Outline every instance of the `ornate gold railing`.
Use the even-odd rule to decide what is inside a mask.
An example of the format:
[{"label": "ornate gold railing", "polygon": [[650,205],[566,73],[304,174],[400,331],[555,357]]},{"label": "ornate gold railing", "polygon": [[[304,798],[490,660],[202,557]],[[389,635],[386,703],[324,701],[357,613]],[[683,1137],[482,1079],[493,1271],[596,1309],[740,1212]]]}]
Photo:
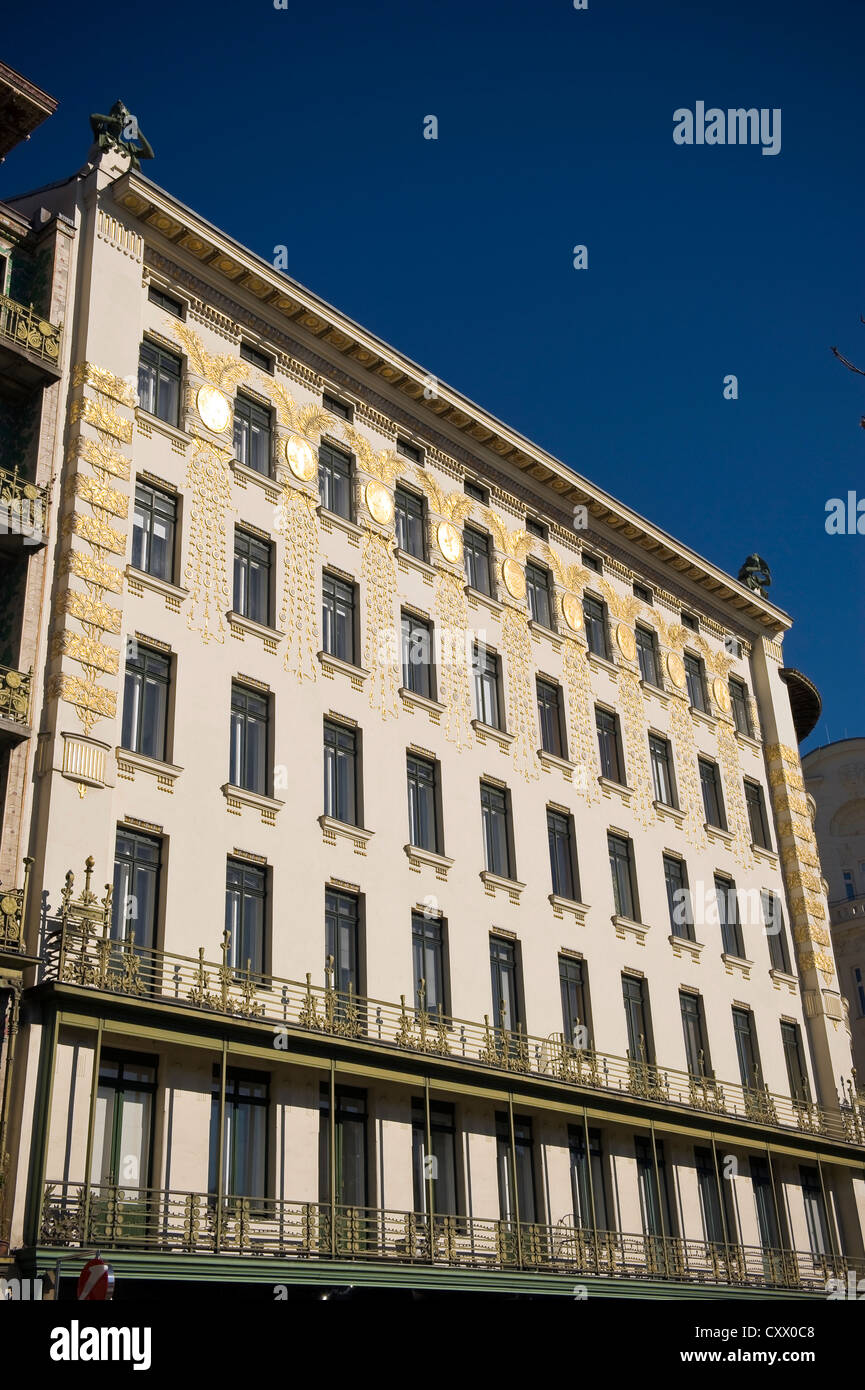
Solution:
[{"label": "ornate gold railing", "polygon": [[25,932],[25,914],[30,868],[33,861],[30,857],[24,859],[24,879],[22,888],[4,888],[0,885],[0,950],[26,955]]},{"label": "ornate gold railing", "polygon": [[31,673],[26,673],[0,665],[0,717],[27,726],[29,716],[31,689]]},{"label": "ornate gold railing", "polygon": [[488,1218],[436,1215],[431,1223],[423,1213],[270,1198],[224,1197],[200,1193],[51,1181],[45,1183],[39,1244],[55,1248],[88,1248],[186,1254],[258,1255],[285,1258],[357,1259],[395,1264],[502,1270],[526,1269],[572,1276],[646,1279],[731,1286],[826,1291],[828,1281],[865,1273],[865,1261],[836,1256],[575,1227],[569,1217],[555,1225]]},{"label": "ornate gold railing", "polygon": [[55,365],[59,362],[62,329],[44,319],[32,306],[25,306],[4,295],[0,295],[0,336],[35,354],[45,361]]},{"label": "ornate gold railing", "polygon": [[3,532],[42,537],[45,532],[48,500],[48,488],[35,483],[21,473],[17,467],[10,471],[0,466],[0,528]]},{"label": "ornate gold railing", "polygon": [[230,962],[230,934],[223,933],[221,961],[206,960],[203,946],[195,959],[139,946],[133,929],[123,941],[111,938],[111,890],[101,900],[90,890],[90,865],[85,892],[76,904],[72,897],[72,874],[68,875],[59,925],[47,952],[45,978],[117,994],[149,999],[175,1009],[206,1011],[350,1039],[446,1057],[461,1063],[550,1078],[585,1089],[619,1093],[783,1129],[809,1132],[860,1145],[865,1144],[865,1106],[852,1087],[833,1110],[769,1092],[767,1087],[746,1087],[637,1060],[575,1048],[558,1032],[542,1038],[484,1020],[483,1024],[425,1010],[422,989],[416,1008],[407,1004],[404,995],[399,1005],[334,989],[332,964],[326,966],[324,985],[313,985],[310,973],[303,983],[257,972]]}]

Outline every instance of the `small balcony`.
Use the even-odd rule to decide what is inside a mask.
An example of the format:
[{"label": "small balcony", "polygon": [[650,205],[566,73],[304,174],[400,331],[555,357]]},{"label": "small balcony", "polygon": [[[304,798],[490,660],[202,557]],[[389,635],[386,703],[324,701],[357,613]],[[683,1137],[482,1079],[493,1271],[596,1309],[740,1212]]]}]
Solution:
[{"label": "small balcony", "polygon": [[28,738],[32,732],[30,724],[31,694],[31,673],[0,665],[0,749],[8,748]]},{"label": "small balcony", "polygon": [[0,886],[0,967],[18,969],[38,961],[38,957],[29,955],[25,935],[25,916],[30,868],[33,861],[29,856],[23,862],[23,884],[20,888]]},{"label": "small balcony", "polygon": [[32,305],[26,306],[0,294],[0,374],[5,382],[22,391],[50,384],[59,378],[62,329],[43,318]]},{"label": "small balcony", "polygon": [[46,539],[48,500],[48,488],[37,484],[22,475],[17,468],[11,471],[0,467],[0,555],[16,555],[26,550],[38,548],[45,544]]},{"label": "small balcony", "polygon": [[865,895],[860,895],[852,898],[845,898],[829,903],[830,922],[832,926],[852,921],[858,921],[865,924]]}]

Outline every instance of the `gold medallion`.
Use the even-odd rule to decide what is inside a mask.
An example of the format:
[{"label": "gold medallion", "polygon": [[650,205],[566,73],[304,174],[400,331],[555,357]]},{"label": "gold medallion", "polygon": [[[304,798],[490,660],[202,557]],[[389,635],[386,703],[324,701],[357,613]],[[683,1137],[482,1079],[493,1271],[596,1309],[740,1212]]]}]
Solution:
[{"label": "gold medallion", "polygon": [[617,628],[616,633],[616,640],[620,650],[625,659],[630,662],[634,661],[636,657],[636,647],[634,635],[631,630],[627,625],[620,623]]},{"label": "gold medallion", "polygon": [[196,401],[199,414],[205,425],[215,433],[223,433],[228,429],[231,419],[231,404],[223,392],[211,385],[203,385],[197,392]]},{"label": "gold medallion", "polygon": [[315,477],[316,469],[316,461],[314,452],[308,441],[297,435],[292,435],[285,443],[285,456],[289,467],[294,476],[302,481],[309,482]]},{"label": "gold medallion", "polygon": [[393,518],[394,512],[393,500],[389,491],[381,482],[373,479],[367,482],[365,493],[366,503],[370,513],[376,522],[383,526],[389,525]]},{"label": "gold medallion", "polygon": [[722,712],[726,714],[730,712],[731,706],[731,700],[727,684],[722,678],[716,677],[713,682],[712,687],[715,702]]},{"label": "gold medallion", "polygon": [[668,673],[673,684],[678,689],[683,689],[686,684],[686,677],[685,668],[681,658],[676,652],[669,652],[666,659],[666,664]]},{"label": "gold medallion", "polygon": [[505,585],[512,597],[519,600],[525,597],[526,589],[526,581],[523,569],[513,558],[505,558],[502,567],[502,572]]},{"label": "gold medallion", "polygon": [[459,532],[451,522],[443,521],[438,525],[436,534],[439,548],[445,559],[455,564],[460,560],[462,549]]},{"label": "gold medallion", "polygon": [[583,627],[583,616],[581,604],[576,594],[568,592],[564,594],[562,601],[562,611],[568,626],[574,631],[580,631]]}]

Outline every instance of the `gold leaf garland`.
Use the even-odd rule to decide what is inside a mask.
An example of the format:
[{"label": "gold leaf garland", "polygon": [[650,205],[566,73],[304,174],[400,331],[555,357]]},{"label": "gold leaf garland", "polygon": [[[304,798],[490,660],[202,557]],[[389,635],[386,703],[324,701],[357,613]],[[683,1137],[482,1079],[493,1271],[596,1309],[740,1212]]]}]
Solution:
[{"label": "gold leaf garland", "polygon": [[687,837],[696,847],[704,847],[706,843],[704,826],[705,818],[702,795],[697,776],[697,752],[692,721],[686,699],[682,696],[673,693],[670,700],[671,716],[671,728],[675,749],[681,809],[685,812],[683,827]]},{"label": "gold leaf garland", "polygon": [[625,736],[625,751],[628,783],[635,791],[634,808],[637,817],[644,826],[652,824],[655,818],[653,791],[647,755],[647,737],[644,713],[644,702],[636,674],[622,668],[619,681]]},{"label": "gold leaf garland", "polygon": [[365,663],[370,672],[369,701],[371,707],[378,705],[382,719],[399,716],[400,655],[398,630],[395,625],[395,606],[397,591],[393,554],[389,538],[376,530],[368,529],[364,537],[362,567],[366,598],[366,631],[364,653]]},{"label": "gold leaf garland", "polygon": [[538,742],[536,718],[536,704],[531,643],[526,616],[522,611],[507,604],[502,615],[502,647],[507,660],[507,727],[514,737],[512,748],[515,767],[527,780],[536,779],[539,775],[536,753]]},{"label": "gold leaf garland", "polygon": [[444,728],[446,738],[459,750],[470,747],[473,741],[472,708],[468,646],[469,617],[467,600],[463,585],[457,575],[440,569],[437,576],[436,607],[439,632],[448,634],[448,649],[438,669],[440,702],[445,705]]},{"label": "gold leaf garland", "polygon": [[586,653],[580,643],[566,638],[564,652],[563,669],[567,685],[571,732],[570,746],[571,756],[578,769],[577,786],[584,794],[588,804],[600,799],[598,754],[593,713],[592,689]]},{"label": "gold leaf garland", "polygon": [[718,759],[722,771],[727,812],[728,826],[734,835],[734,850],[737,858],[747,869],[753,866],[754,858],[751,848],[751,834],[740,771],[739,749],[731,726],[725,720],[719,720],[717,729]]},{"label": "gold leaf garland", "polygon": [[189,537],[184,579],[190,591],[187,626],[198,631],[205,646],[212,640],[223,643],[225,638],[224,613],[230,604],[227,579],[226,520],[231,503],[230,453],[196,436],[184,483],[189,501]]},{"label": "gold leaf garland", "polygon": [[279,616],[287,641],[283,664],[285,670],[294,670],[298,682],[317,679],[318,623],[317,619],[316,572],[318,548],[318,534],[315,499],[306,492],[285,485],[281,492],[275,529],[283,538],[284,555],[282,605]]}]

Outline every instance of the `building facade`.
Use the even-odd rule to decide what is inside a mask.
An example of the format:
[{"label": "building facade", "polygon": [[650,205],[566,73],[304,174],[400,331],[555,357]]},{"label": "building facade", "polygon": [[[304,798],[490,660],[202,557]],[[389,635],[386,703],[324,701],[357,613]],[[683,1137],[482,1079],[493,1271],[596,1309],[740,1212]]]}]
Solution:
[{"label": "building facade", "polygon": [[848,1002],[854,1061],[860,1081],[865,1077],[865,738],[853,738],[830,743],[807,754],[802,760],[806,788],[816,804],[815,830],[828,894],[831,932],[841,988]]},{"label": "building facade", "polygon": [[60,356],[63,415],[51,458],[43,616],[33,661],[34,763],[23,808],[32,940],[10,1098],[11,1243],[22,1273],[76,1272],[88,1250],[102,1249],[125,1284],[228,1281],[261,1286],[372,1285],[651,1296],[825,1296],[827,1279],[865,1268],[865,1133],[782,657],[787,616],[203,221],[108,147],[67,183],[14,201],[15,215],[32,219],[43,206],[70,233],[69,303]]}]

